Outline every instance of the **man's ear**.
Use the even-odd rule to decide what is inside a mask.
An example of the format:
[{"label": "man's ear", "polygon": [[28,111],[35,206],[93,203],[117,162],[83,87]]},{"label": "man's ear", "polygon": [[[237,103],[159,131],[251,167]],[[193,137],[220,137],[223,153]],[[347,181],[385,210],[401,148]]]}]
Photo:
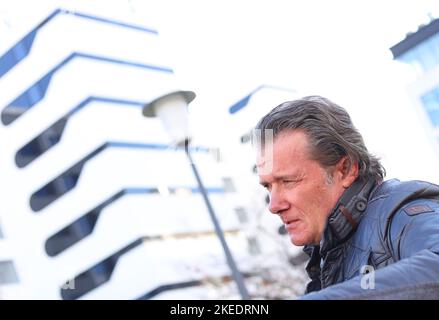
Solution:
[{"label": "man's ear", "polygon": [[358,176],[358,163],[353,161],[346,156],[343,156],[336,165],[335,170],[338,174],[340,178],[340,180],[344,188],[348,188],[356,179]]}]

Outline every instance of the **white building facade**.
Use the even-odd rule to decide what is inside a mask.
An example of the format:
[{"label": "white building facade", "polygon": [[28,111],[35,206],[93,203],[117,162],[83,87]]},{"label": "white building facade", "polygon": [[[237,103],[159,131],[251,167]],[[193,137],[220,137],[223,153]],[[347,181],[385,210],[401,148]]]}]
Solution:
[{"label": "white building facade", "polygon": [[[182,88],[162,51],[157,30],[136,24],[93,13],[56,9],[41,17],[40,22],[0,54],[0,146],[1,191],[4,196],[0,211],[0,299],[183,299],[240,298],[199,190],[183,149],[172,147],[168,136],[158,119],[142,117],[141,110],[145,104],[166,93]],[[299,258],[292,262],[288,258],[298,256],[301,249],[283,251],[285,238],[276,231],[280,224],[276,219],[272,227],[261,231],[254,217],[263,213],[267,218],[265,196],[261,190],[250,190],[246,183],[254,178],[246,146],[239,145],[240,138],[254,125],[254,117],[269,110],[260,110],[233,125],[232,141],[225,137],[222,155],[230,160],[238,155],[231,147],[236,140],[243,162],[234,167],[218,159],[218,153],[206,147],[194,145],[191,150],[236,261],[254,298],[292,298],[302,291],[305,277],[293,267],[304,262]],[[279,95],[279,88],[259,88],[248,100],[247,110],[254,110],[264,93],[272,90],[271,97]],[[230,169],[245,167],[248,172]],[[239,118],[230,114],[231,122]],[[274,106],[272,101],[264,106]]]},{"label": "white building facade", "polygon": [[394,59],[407,64],[413,68],[414,80],[408,87],[408,93],[412,103],[415,107],[423,123],[437,155],[439,156],[439,19],[433,19],[427,24],[422,26],[415,32],[407,35],[405,39],[394,45],[391,49]]}]

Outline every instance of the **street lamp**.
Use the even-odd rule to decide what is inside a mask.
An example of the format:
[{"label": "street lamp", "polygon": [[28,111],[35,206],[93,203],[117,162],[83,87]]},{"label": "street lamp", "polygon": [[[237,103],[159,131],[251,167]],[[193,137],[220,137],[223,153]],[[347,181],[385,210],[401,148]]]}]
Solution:
[{"label": "street lamp", "polygon": [[237,267],[233,257],[225,239],[224,234],[208,197],[207,192],[203,184],[195,164],[191,156],[189,148],[190,138],[189,131],[187,106],[195,97],[195,93],[191,91],[174,91],[160,97],[145,105],[143,109],[143,115],[146,117],[159,117],[172,139],[176,146],[184,147],[185,151],[205,203],[212,221],[217,235],[221,243],[228,264],[231,270],[233,278],[236,283],[242,299],[250,299],[250,297],[244,283],[243,277]]}]

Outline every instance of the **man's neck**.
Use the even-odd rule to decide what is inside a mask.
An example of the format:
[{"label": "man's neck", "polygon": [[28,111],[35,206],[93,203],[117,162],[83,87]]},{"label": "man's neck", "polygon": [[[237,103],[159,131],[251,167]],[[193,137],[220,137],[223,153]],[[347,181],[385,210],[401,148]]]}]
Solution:
[{"label": "man's neck", "polygon": [[355,231],[367,207],[368,200],[372,190],[376,185],[375,179],[371,178],[368,180],[357,179],[342,195],[336,204],[328,218],[327,222],[320,245],[320,251],[323,257],[330,250],[349,239]]}]

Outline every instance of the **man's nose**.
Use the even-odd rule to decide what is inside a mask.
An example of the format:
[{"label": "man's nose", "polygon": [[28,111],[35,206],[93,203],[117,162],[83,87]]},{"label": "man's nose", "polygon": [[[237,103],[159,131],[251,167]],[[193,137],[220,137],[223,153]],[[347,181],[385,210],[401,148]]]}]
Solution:
[{"label": "man's nose", "polygon": [[271,213],[277,214],[287,209],[288,209],[288,203],[282,193],[277,191],[278,190],[273,189],[270,194],[270,198],[269,209]]}]

